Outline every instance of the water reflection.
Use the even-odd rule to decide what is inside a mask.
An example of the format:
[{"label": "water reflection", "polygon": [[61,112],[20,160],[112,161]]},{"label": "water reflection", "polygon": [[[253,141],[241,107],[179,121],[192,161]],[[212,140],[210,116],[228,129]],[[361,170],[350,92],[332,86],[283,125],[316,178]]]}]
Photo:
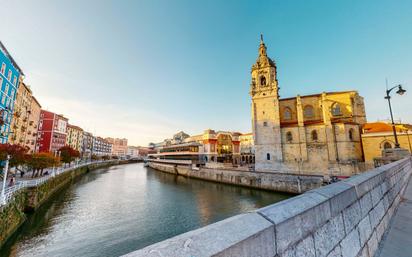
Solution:
[{"label": "water reflection", "polygon": [[4,256],[118,256],[187,231],[215,222],[236,214],[253,210],[289,197],[288,195],[281,194],[197,180],[160,172],[145,168],[140,164],[130,164],[91,172],[72,184],[66,187],[28,219],[17,236],[8,242],[0,252]]}]

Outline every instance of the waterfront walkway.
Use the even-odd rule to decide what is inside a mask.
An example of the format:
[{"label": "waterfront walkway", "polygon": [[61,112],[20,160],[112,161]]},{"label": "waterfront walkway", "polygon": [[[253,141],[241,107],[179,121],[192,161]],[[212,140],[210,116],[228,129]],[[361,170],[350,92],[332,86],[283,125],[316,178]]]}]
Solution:
[{"label": "waterfront walkway", "polygon": [[400,203],[397,211],[393,217],[388,231],[386,235],[381,244],[380,250],[376,256],[377,257],[412,257],[412,184],[410,179],[407,187]]}]

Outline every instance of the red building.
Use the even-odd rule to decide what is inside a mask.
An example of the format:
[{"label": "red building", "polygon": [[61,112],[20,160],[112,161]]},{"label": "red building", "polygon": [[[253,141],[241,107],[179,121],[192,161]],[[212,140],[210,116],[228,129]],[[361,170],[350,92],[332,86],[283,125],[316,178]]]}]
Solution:
[{"label": "red building", "polygon": [[67,130],[68,119],[58,114],[44,110],[41,110],[38,132],[37,148],[39,152],[52,152],[57,150],[64,146],[66,142]]}]

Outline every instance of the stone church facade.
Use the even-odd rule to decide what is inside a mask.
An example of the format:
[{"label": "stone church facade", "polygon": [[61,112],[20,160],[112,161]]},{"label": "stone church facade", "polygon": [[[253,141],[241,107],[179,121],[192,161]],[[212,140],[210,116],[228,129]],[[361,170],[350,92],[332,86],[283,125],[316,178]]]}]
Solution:
[{"label": "stone church facade", "polygon": [[252,100],[252,127],[255,149],[255,170],[297,173],[348,176],[359,172],[359,165],[364,159],[362,151],[361,132],[362,125],[366,123],[366,118],[363,98],[356,91],[332,92],[286,98],[280,98],[275,62],[267,56],[266,48],[262,37],[259,48],[259,55],[251,70],[251,78],[250,93]]}]

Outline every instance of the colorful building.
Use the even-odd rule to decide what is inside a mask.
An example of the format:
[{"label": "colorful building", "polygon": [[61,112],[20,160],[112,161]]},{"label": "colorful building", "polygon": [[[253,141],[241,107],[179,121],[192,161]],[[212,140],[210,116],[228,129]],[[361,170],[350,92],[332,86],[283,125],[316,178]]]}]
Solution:
[{"label": "colorful building", "polygon": [[94,138],[92,133],[85,131],[83,131],[82,142],[82,151],[81,151],[83,158],[88,158],[91,156],[93,148],[93,144]]},{"label": "colorful building", "polygon": [[76,126],[69,124],[67,126],[67,130],[66,145],[67,145],[76,150],[80,152],[82,152],[83,148],[83,129],[77,126]]},{"label": "colorful building", "polygon": [[128,151],[128,140],[125,138],[112,138],[108,137],[110,138],[105,138],[105,140],[112,144],[112,155],[121,156],[126,156]]},{"label": "colorful building", "polygon": [[[363,128],[362,141],[363,149],[366,163],[373,163],[375,158],[378,158],[382,156],[382,151],[385,149],[390,149],[395,147],[395,141],[393,132],[392,125],[384,122],[375,122],[373,123],[368,123],[364,124]],[[407,150],[412,154],[412,125],[406,124],[396,124],[395,127],[397,132],[397,136],[400,147]]]},{"label": "colorful building", "polygon": [[1,90],[0,107],[0,143],[7,143],[12,130],[10,126],[12,121],[13,116],[14,104],[16,96],[20,81],[22,81],[24,75],[22,71],[4,46],[0,40],[0,86]]},{"label": "colorful building", "polygon": [[251,74],[250,94],[252,102],[252,126],[255,150],[256,163],[254,168],[258,171],[270,171],[330,175],[350,175],[359,172],[359,163],[363,161],[361,138],[361,129],[366,120],[363,98],[355,91],[332,92],[286,98],[280,98],[277,76],[277,70],[275,62],[268,57],[263,39],[261,39],[257,61],[252,65]]},{"label": "colorful building", "polygon": [[41,106],[40,104],[34,96],[32,96],[32,101],[31,101],[29,117],[29,122],[27,126],[26,142],[26,146],[30,149],[28,153],[33,153],[38,152],[38,149],[36,148],[36,144],[38,136],[38,129],[40,118],[41,110]]},{"label": "colorful building", "polygon": [[44,110],[41,110],[39,125],[38,134],[38,138],[37,145],[39,152],[53,152],[58,150],[66,144],[67,130],[68,119],[62,115],[56,114],[52,112]]},{"label": "colorful building", "polygon": [[93,137],[92,150],[92,154],[95,155],[101,156],[110,155],[112,154],[112,147],[113,147],[112,143],[101,137]]},{"label": "colorful building", "polygon": [[17,93],[14,106],[12,123],[11,124],[12,132],[9,136],[9,143],[14,144],[18,144],[24,146],[26,145],[27,134],[33,132],[28,128],[30,123],[29,117],[31,112],[32,92],[29,86],[28,86],[23,82],[21,80]]}]

